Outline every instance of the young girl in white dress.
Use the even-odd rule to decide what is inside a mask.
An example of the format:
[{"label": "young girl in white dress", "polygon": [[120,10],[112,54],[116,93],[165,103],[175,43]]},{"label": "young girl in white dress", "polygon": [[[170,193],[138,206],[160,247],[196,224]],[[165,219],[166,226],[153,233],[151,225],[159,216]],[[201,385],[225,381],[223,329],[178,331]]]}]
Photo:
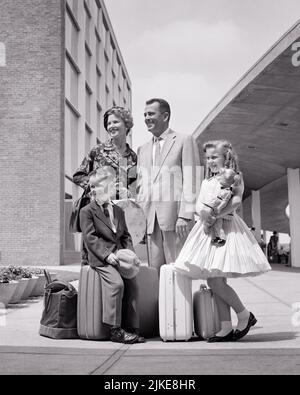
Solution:
[{"label": "young girl in white dress", "polygon": [[[211,225],[217,218],[223,218],[223,227],[226,237],[226,243],[222,246],[217,246],[212,243],[213,232],[208,232],[200,218],[191,231],[177,259],[173,265],[176,271],[193,279],[207,279],[208,286],[212,289],[216,302],[221,323],[221,330],[207,341],[212,342],[231,341],[243,338],[257,321],[253,314],[246,309],[236,293],[227,283],[227,278],[255,276],[271,270],[269,263],[253,235],[243,220],[237,215],[236,210],[242,202],[244,187],[242,176],[238,168],[237,156],[229,142],[220,140],[207,142],[203,147],[206,157],[206,176],[202,183],[195,211],[199,214],[203,205],[206,201],[210,201],[221,190],[217,175],[222,168],[230,168],[239,173],[241,182],[233,189],[233,195],[228,204],[218,215],[211,213]],[[238,318],[237,329],[233,330],[231,321],[230,308],[234,310]]]}]

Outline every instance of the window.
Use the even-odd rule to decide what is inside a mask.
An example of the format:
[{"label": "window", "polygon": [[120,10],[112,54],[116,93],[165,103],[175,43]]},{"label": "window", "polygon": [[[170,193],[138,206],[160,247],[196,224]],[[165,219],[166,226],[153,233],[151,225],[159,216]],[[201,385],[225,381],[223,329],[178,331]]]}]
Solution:
[{"label": "window", "polygon": [[120,87],[118,85],[118,102],[121,103],[122,97],[122,92]]},{"label": "window", "polygon": [[122,74],[122,68],[121,63],[119,59],[119,57],[117,57],[117,72],[118,84],[121,88],[123,83]]},{"label": "window", "polygon": [[85,40],[89,47],[91,47],[91,22],[90,17],[86,11],[85,12]]},{"label": "window", "polygon": [[78,75],[77,71],[68,58],[66,58],[66,71],[65,76],[66,74],[65,83],[65,88],[66,98],[71,102],[73,106],[77,108],[78,106]]},{"label": "window", "polygon": [[77,152],[78,142],[78,119],[71,109],[66,105],[65,114],[65,174],[71,178],[78,166],[78,156]]},{"label": "window", "polygon": [[87,128],[85,130],[85,155],[87,155],[88,154],[92,147],[91,148],[92,135],[91,131]]},{"label": "window", "polygon": [[103,19],[104,27],[104,40],[105,50],[109,58],[110,58],[110,54],[109,52],[111,48],[110,41],[110,33],[107,25],[105,19]]},{"label": "window", "polygon": [[78,0],[68,0],[68,4],[72,12],[76,19],[77,19],[78,15]]},{"label": "window", "polygon": [[108,87],[106,84],[106,109],[109,109],[111,105],[111,103],[110,92]]},{"label": "window", "polygon": [[132,102],[131,94],[131,90],[129,87],[128,96],[128,108],[131,108],[131,103],[132,105],[131,100]]},{"label": "window", "polygon": [[105,57],[105,82],[108,83],[109,77],[109,71],[110,73],[109,66],[109,62],[106,56]]},{"label": "window", "polygon": [[85,59],[86,75],[86,80],[89,84],[90,86],[91,82],[91,57],[89,52],[86,47],[85,54]]},{"label": "window", "polygon": [[117,100],[118,102],[118,91],[117,87],[116,78],[114,74],[112,74],[112,89],[114,100]]},{"label": "window", "polygon": [[100,59],[101,53],[101,40],[100,42],[97,35],[95,36],[97,37],[96,44],[96,64],[100,69],[101,67],[101,57]]},{"label": "window", "polygon": [[88,88],[86,86],[86,109],[85,107],[86,113],[86,122],[87,122],[89,126],[91,122],[91,94]]},{"label": "window", "polygon": [[101,39],[103,39],[103,29],[102,16],[102,12],[101,8],[98,8],[97,13],[97,29]]},{"label": "window", "polygon": [[101,100],[101,74],[97,68],[97,80],[96,85],[97,83],[96,89],[97,95],[97,99],[100,104]]},{"label": "window", "polygon": [[91,11],[91,0],[85,0],[86,5],[89,11],[90,13]]},{"label": "window", "polygon": [[78,32],[77,28],[74,24],[68,13],[66,15],[66,47],[69,52],[75,61],[79,60],[78,59]]},{"label": "window", "polygon": [[97,139],[99,139],[101,141],[105,141],[105,139],[103,140],[104,129],[102,115],[102,110],[98,105],[97,108]]}]

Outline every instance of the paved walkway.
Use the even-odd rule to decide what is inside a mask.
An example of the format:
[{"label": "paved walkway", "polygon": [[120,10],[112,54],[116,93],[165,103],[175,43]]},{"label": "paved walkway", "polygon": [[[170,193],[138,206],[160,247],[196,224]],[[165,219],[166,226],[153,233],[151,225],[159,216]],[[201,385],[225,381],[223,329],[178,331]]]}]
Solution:
[{"label": "paved walkway", "polygon": [[[54,340],[38,336],[39,322],[43,306],[42,298],[33,298],[25,303],[7,308],[6,325],[0,327],[0,374],[54,374],[137,375],[220,374],[300,374],[300,270],[290,268],[280,265],[273,265],[273,271],[255,278],[229,280],[230,284],[235,288],[248,308],[257,316],[258,323],[243,340],[233,343],[209,343],[195,339],[188,342],[163,342],[158,338],[148,340],[145,344],[123,345],[109,342],[74,340]],[[79,266],[56,268],[54,270],[79,270]],[[299,302],[299,316],[292,309],[292,304]],[[195,282],[193,286],[196,290],[200,284]]]}]

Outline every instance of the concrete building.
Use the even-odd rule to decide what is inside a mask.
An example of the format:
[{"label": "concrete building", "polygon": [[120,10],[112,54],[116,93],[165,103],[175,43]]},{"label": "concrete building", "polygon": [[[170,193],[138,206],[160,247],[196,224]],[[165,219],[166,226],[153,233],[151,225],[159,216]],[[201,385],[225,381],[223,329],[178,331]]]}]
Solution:
[{"label": "concrete building", "polygon": [[3,0],[1,4],[0,23],[1,51],[0,74],[1,83],[0,108],[0,179],[1,183],[0,194],[0,265],[16,264],[31,265],[57,265],[76,260],[80,240],[67,232],[71,201],[82,192],[71,181],[72,175],[89,149],[99,141],[107,140],[103,124],[103,113],[113,105],[120,105],[131,109],[131,83],[103,0]]},{"label": "concrete building", "polygon": [[[260,230],[269,231],[276,230],[283,233],[289,233],[291,237],[291,260],[292,266],[300,267],[300,181],[299,176],[300,158],[300,22],[299,20],[236,84],[201,123],[194,133],[200,148],[205,141],[217,139],[227,139],[231,141],[239,155],[241,169],[243,173],[245,182],[245,189],[243,205],[243,216],[248,225],[256,227],[256,236],[260,239]],[[290,217],[286,216],[286,209],[289,204]]]}]

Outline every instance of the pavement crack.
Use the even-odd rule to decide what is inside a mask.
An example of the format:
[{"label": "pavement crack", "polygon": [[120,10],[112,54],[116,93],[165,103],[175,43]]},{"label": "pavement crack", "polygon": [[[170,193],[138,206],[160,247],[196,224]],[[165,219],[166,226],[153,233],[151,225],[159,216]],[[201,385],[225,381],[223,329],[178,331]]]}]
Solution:
[{"label": "pavement crack", "polygon": [[89,373],[89,375],[93,375],[95,374],[99,375],[103,375],[114,365],[118,362],[127,351],[128,350],[130,346],[125,344],[121,346],[121,348],[117,350],[107,359],[98,367]]}]

